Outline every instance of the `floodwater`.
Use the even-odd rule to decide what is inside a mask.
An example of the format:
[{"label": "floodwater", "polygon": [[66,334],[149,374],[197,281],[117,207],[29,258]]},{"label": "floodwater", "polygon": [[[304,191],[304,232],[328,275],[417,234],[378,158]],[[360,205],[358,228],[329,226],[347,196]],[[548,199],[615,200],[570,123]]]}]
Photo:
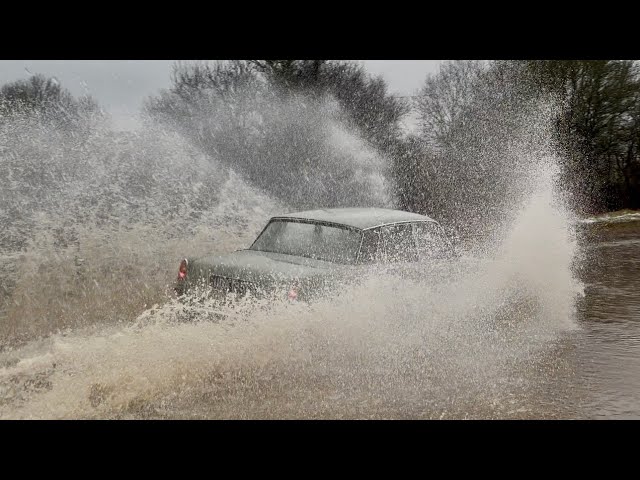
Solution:
[{"label": "floodwater", "polygon": [[584,272],[585,296],[578,306],[580,329],[571,340],[573,344],[573,381],[567,385],[566,405],[572,405],[570,416],[585,418],[640,418],[640,222],[630,214],[618,221],[606,221],[590,224],[590,239],[587,246]]},{"label": "floodwater", "polygon": [[[221,307],[194,306],[185,316],[185,308],[173,303],[147,310],[134,325],[71,331],[0,352],[0,415],[4,418],[389,418],[393,419],[556,418],[616,419],[640,417],[640,221],[631,214],[613,219],[602,218],[579,223],[579,260],[572,265],[579,289],[566,289],[566,271],[544,278],[564,257],[549,255],[545,249],[554,248],[553,235],[522,245],[531,228],[512,238],[520,249],[503,255],[499,262],[481,263],[447,272],[445,281],[417,285],[394,278],[374,278],[345,295],[312,308],[280,304],[267,310],[258,304],[235,306],[228,320],[212,320]],[[547,266],[532,250],[537,247],[549,260]],[[552,232],[553,222],[545,216],[544,221]],[[528,259],[519,263],[509,254]]]},{"label": "floodwater", "polygon": [[[505,418],[640,418],[640,213],[630,212],[579,220],[567,209],[559,159],[553,149],[554,107],[543,104],[529,112],[518,130],[509,121],[482,140],[479,150],[460,163],[436,162],[429,186],[435,194],[432,216],[468,230],[459,259],[443,265],[427,265],[423,276],[382,269],[310,306],[248,299],[232,304],[206,303],[182,304],[167,296],[182,258],[231,251],[249,246],[270,216],[312,205],[392,206],[390,163],[345,123],[334,101],[316,112],[304,101],[278,102],[247,102],[265,109],[250,114],[246,134],[240,131],[207,153],[178,134],[153,125],[127,132],[114,131],[106,123],[77,132],[18,115],[0,128],[0,211],[0,419],[97,418],[101,419],[336,418],[444,419]],[[286,138],[306,138],[307,132],[316,132],[302,150],[333,159],[316,172],[288,185],[290,161],[300,163],[300,150]],[[202,128],[214,131],[230,122],[225,109],[203,116]],[[248,168],[253,177],[265,175],[262,184],[283,186],[286,196],[257,189],[240,173]],[[247,161],[261,161],[257,171]],[[262,165],[263,150],[271,160]]]}]

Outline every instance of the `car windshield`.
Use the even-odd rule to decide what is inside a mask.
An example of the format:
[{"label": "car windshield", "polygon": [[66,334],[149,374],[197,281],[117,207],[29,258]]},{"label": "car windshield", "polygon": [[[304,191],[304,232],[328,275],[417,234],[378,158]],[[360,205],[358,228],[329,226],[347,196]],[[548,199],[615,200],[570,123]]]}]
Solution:
[{"label": "car windshield", "polygon": [[252,250],[285,254],[299,256],[336,263],[347,264],[354,263],[361,243],[361,232],[344,227],[336,226],[330,226],[316,223],[298,222],[279,220],[272,220],[250,248]]}]

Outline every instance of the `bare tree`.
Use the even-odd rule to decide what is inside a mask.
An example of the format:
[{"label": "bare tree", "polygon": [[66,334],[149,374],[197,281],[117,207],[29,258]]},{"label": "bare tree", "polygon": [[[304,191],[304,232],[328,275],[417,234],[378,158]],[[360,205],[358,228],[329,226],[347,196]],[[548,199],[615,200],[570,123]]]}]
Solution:
[{"label": "bare tree", "polygon": [[0,88],[0,122],[19,116],[25,118],[37,118],[47,123],[63,126],[85,127],[91,124],[93,120],[104,117],[103,113],[94,99],[88,95],[78,99],[74,98],[69,91],[62,87],[55,78],[48,78],[39,74],[31,76],[28,80],[19,80],[5,85]]},{"label": "bare tree", "polygon": [[422,136],[431,146],[440,147],[445,145],[449,142],[452,127],[457,121],[468,105],[472,103],[477,93],[478,83],[484,70],[483,61],[471,61],[457,60],[444,63],[437,74],[427,77],[424,84],[418,93],[416,104],[422,131]]}]

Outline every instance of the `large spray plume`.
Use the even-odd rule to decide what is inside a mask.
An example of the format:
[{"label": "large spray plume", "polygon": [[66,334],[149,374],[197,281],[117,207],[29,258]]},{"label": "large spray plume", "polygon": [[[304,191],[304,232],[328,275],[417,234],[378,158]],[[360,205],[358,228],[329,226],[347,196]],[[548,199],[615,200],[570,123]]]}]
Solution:
[{"label": "large spray plume", "polygon": [[[340,107],[325,98],[306,116],[301,114],[302,96],[271,111],[270,132],[280,134],[258,149],[270,155],[268,163],[254,165],[262,157],[239,157],[203,148],[203,138],[152,126],[124,135],[102,126],[81,137],[60,137],[56,129],[20,126],[21,141],[4,150],[0,161],[13,173],[2,191],[12,190],[6,213],[11,220],[4,252],[13,259],[5,302],[4,349],[0,354],[0,416],[4,418],[142,418],[154,417],[257,418],[416,418],[528,416],[547,398],[539,387],[540,371],[562,372],[562,360],[552,353],[562,347],[563,332],[573,329],[573,303],[581,288],[572,271],[576,253],[572,221],[556,182],[558,159],[548,132],[549,107],[529,111],[508,139],[498,136],[487,153],[478,152],[495,182],[479,182],[475,187],[495,208],[481,217],[500,234],[482,237],[457,261],[437,269],[418,282],[384,271],[310,307],[247,300],[234,305],[182,305],[164,296],[182,256],[228,251],[247,245],[271,214],[323,199],[341,204],[388,204],[386,160],[340,118]],[[313,135],[313,152],[332,152],[322,168],[341,158],[325,174],[296,165],[279,199],[255,183],[283,176],[287,166],[276,161],[304,150],[304,131]],[[346,180],[326,191],[323,180],[334,174]],[[452,167],[442,171],[442,183],[457,181]],[[224,124],[211,109],[203,120]],[[37,165],[50,164],[44,177]]]}]

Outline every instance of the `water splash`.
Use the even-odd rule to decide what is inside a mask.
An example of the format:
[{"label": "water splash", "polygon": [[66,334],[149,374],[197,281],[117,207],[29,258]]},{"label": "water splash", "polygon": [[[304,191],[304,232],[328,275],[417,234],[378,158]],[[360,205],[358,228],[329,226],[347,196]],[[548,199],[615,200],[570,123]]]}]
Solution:
[{"label": "water splash", "polygon": [[7,418],[423,418],[518,416],[530,411],[536,375],[541,365],[553,370],[558,367],[548,352],[557,347],[563,332],[575,328],[570,309],[580,288],[571,275],[572,245],[566,225],[570,225],[544,193],[526,202],[519,219],[491,258],[463,257],[458,262],[434,268],[429,277],[419,282],[377,271],[362,283],[310,307],[248,300],[234,305],[205,304],[187,306],[174,302],[156,306],[140,316],[136,324],[120,328],[77,331],[51,337],[49,341],[1,354],[0,384],[4,389],[0,415]]},{"label": "water splash", "polygon": [[[504,174],[514,182],[511,212],[505,213],[500,237],[471,244],[460,260],[434,269],[420,281],[410,280],[400,273],[377,272],[356,285],[310,307],[247,300],[233,306],[208,304],[186,306],[165,299],[163,290],[174,277],[178,259],[195,253],[229,251],[247,244],[270,215],[287,208],[247,185],[239,176],[202,155],[176,136],[141,131],[126,140],[100,135],[70,149],[56,150],[52,138],[36,136],[35,151],[59,167],[43,197],[22,198],[13,209],[22,214],[30,209],[22,201],[36,205],[23,227],[34,234],[16,263],[21,265],[8,308],[14,331],[28,332],[22,344],[6,342],[0,354],[0,418],[227,418],[421,418],[518,416],[527,414],[540,399],[539,370],[558,370],[563,360],[549,353],[561,347],[563,333],[577,327],[572,319],[574,299],[582,290],[572,271],[577,254],[570,215],[557,192],[557,158],[545,148],[530,148],[538,139],[512,143],[512,154],[531,167]],[[370,172],[374,156],[357,154],[364,144],[349,134],[334,131],[333,139]],[[142,190],[137,203],[121,193],[124,185]],[[15,172],[21,172],[14,157],[3,156]],[[106,199],[111,203],[84,208],[88,202]],[[73,227],[56,232],[58,224]],[[42,206],[55,200],[52,210]]]}]

